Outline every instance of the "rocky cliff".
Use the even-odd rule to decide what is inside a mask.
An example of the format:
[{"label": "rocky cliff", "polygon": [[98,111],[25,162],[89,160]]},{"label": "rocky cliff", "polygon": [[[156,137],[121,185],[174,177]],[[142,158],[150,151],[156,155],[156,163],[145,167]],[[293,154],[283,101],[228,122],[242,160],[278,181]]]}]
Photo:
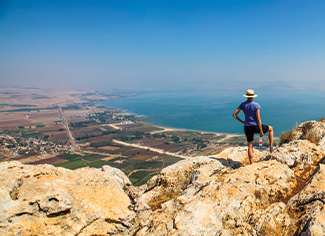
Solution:
[{"label": "rocky cliff", "polygon": [[[0,235],[176,235],[325,235],[325,167],[324,163],[325,151],[325,123],[313,121],[307,133],[302,126],[298,127],[294,140],[283,145],[272,153],[255,151],[255,164],[247,165],[247,150],[243,148],[229,148],[216,157],[201,157],[186,159],[164,169],[145,185],[138,187],[133,186],[123,172],[117,169],[105,166],[100,169],[84,168],[73,171],[48,165],[31,166],[15,162],[0,163]],[[311,132],[316,133],[318,138],[308,142]]]}]

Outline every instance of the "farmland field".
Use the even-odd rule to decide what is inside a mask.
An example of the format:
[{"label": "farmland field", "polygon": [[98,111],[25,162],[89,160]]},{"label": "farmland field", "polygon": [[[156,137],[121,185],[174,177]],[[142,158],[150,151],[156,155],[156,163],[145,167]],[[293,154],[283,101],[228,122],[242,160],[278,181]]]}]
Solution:
[{"label": "farmland field", "polygon": [[47,164],[56,164],[61,163],[69,161],[68,160],[58,157],[54,157],[46,159],[45,159],[34,162],[28,163],[28,164],[32,165]]}]

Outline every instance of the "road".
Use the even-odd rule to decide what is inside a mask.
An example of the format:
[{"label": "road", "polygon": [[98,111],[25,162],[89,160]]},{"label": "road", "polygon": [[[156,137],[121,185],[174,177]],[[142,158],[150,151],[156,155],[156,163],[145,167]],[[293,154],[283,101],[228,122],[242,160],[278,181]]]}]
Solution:
[{"label": "road", "polygon": [[136,147],[142,149],[150,150],[161,154],[165,154],[171,156],[173,156],[185,159],[187,158],[191,158],[192,157],[180,155],[175,153],[169,152],[162,149],[154,148],[148,146],[144,146],[137,144],[132,144],[121,141],[115,140],[111,140],[114,142],[122,145]]},{"label": "road", "polygon": [[74,139],[69,129],[69,126],[67,121],[64,116],[61,108],[59,108],[59,112],[64,125],[65,125],[66,131],[67,131],[67,135],[69,139],[71,144],[75,151],[80,151],[80,147],[76,144]]}]

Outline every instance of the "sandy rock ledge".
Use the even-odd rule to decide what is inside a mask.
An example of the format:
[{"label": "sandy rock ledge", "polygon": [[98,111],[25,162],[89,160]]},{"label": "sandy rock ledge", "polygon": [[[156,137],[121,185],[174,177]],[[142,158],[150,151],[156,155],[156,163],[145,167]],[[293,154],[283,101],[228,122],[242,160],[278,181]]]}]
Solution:
[{"label": "sandy rock ledge", "polygon": [[24,165],[19,162],[0,162],[0,235],[132,235],[136,236],[151,235],[218,235],[222,236],[239,235],[325,235],[325,167],[324,162],[325,156],[323,124],[313,123],[313,127],[319,136],[319,142],[316,144],[304,139],[303,133],[295,140],[282,146],[272,153],[255,151],[257,161],[252,165],[247,165],[247,152],[245,148],[239,147],[224,150],[219,156],[190,158],[167,167],[141,187],[134,187],[122,171],[105,165],[102,169],[83,168],[74,171],[47,165],[34,166]]}]

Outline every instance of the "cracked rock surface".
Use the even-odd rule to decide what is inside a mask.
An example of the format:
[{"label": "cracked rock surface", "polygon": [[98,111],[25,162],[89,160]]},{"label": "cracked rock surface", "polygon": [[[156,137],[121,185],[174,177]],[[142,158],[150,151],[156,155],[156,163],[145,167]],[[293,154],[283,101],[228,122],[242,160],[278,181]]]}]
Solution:
[{"label": "cracked rock surface", "polygon": [[165,168],[145,184],[139,187],[133,186],[123,172],[105,165],[100,169],[84,168],[73,171],[48,165],[31,166],[15,162],[0,162],[0,235],[130,235],[134,236],[155,235],[187,236],[192,235],[212,235],[225,236],[252,235],[256,236],[273,235],[297,236],[302,235],[325,235],[325,172],[324,123],[311,122],[312,130],[317,131],[318,143],[312,143],[304,138],[309,131],[297,135],[297,139],[283,145],[272,153],[255,151],[255,164],[247,165],[247,149],[242,147],[228,148],[215,157],[200,157],[185,159]]},{"label": "cracked rock surface", "polygon": [[32,165],[23,165],[19,162],[11,162],[9,163],[1,163],[0,168],[0,235],[77,235],[108,234],[106,233],[117,234],[127,230],[134,214],[128,208],[131,204],[130,199],[121,187],[121,184],[112,176],[104,172],[97,169],[81,169],[73,171],[62,168],[56,168],[50,165],[30,166]]}]

